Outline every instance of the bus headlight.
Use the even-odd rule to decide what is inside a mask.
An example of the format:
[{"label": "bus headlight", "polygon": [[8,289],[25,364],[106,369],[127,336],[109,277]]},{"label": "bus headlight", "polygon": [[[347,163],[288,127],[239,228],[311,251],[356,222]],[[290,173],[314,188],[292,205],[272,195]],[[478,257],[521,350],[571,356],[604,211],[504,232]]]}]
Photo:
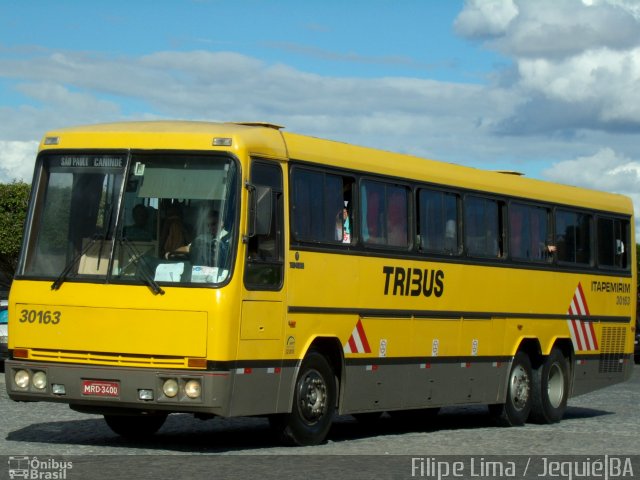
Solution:
[{"label": "bus headlight", "polygon": [[27,388],[29,384],[30,378],[29,372],[25,370],[19,370],[15,373],[14,378],[15,385],[19,388],[24,389],[26,389]]},{"label": "bus headlight", "polygon": [[179,388],[178,383],[175,379],[168,379],[164,381],[163,386],[163,392],[166,397],[172,398],[176,396],[178,392]]},{"label": "bus headlight", "polygon": [[39,372],[34,373],[32,383],[35,388],[39,390],[42,390],[46,388],[47,382],[47,378],[46,373],[42,371],[37,371]]},{"label": "bus headlight", "polygon": [[201,383],[197,380],[189,380],[185,385],[185,393],[189,398],[194,399],[199,398],[201,394]]}]

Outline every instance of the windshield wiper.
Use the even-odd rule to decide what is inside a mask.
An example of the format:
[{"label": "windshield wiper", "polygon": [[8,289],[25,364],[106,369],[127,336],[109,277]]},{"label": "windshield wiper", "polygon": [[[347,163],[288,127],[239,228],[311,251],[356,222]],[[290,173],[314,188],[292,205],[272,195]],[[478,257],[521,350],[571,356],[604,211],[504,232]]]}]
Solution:
[{"label": "windshield wiper", "polygon": [[73,257],[69,263],[65,267],[56,280],[51,284],[51,290],[58,290],[64,281],[65,281],[72,269],[77,263],[82,256],[99,240],[103,239],[103,235],[95,234],[83,249]]},{"label": "windshield wiper", "polygon": [[141,278],[149,287],[155,295],[164,295],[165,292],[154,279],[151,273],[151,269],[144,257],[125,236],[118,241],[121,245],[125,246],[132,255],[128,263],[132,263],[138,268],[136,273],[139,273]]}]

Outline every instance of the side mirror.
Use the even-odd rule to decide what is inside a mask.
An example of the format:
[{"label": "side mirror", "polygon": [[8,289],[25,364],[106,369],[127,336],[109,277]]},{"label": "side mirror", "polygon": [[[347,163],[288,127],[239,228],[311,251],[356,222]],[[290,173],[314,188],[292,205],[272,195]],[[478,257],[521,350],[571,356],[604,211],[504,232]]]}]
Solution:
[{"label": "side mirror", "polygon": [[257,235],[267,235],[271,232],[272,214],[272,191],[271,187],[247,184],[247,188],[249,192],[249,212],[247,238],[251,238]]}]

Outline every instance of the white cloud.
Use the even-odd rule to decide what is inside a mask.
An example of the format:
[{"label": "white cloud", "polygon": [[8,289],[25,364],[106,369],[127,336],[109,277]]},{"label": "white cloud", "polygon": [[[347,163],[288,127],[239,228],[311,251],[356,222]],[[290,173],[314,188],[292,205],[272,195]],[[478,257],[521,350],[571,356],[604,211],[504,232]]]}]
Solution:
[{"label": "white cloud", "polygon": [[469,0],[455,22],[456,31],[461,35],[478,40],[487,42],[487,45],[517,58],[530,57],[560,58],[574,55],[593,48],[624,49],[632,48],[640,43],[640,10],[635,0],[604,0],[587,2],[578,0],[490,0]]},{"label": "white cloud", "polygon": [[49,107],[54,108],[60,111],[64,111],[67,115],[71,113],[75,116],[80,117],[80,119],[93,116],[97,111],[101,115],[112,115],[120,113],[118,105],[113,102],[96,98],[95,96],[87,93],[77,92],[72,92],[65,85],[44,80],[36,83],[23,83],[18,86],[17,90],[36,101]]},{"label": "white cloud", "polygon": [[511,22],[518,14],[519,10],[513,0],[471,0],[466,3],[465,8],[457,18],[454,24],[457,32],[464,36],[476,38],[492,38],[497,37],[506,33]]},{"label": "white cloud", "polygon": [[544,59],[523,59],[518,62],[519,81],[516,87],[530,100],[523,105],[521,110],[514,112],[514,117],[527,118],[529,125],[544,125],[549,132],[559,128],[617,130],[621,131],[640,130],[640,47],[631,50],[621,52],[604,49],[593,50],[559,61]]},{"label": "white cloud", "polygon": [[[412,78],[379,78],[367,79],[325,76],[304,72],[282,64],[269,64],[237,53],[196,51],[192,52],[161,52],[137,58],[113,58],[74,52],[37,54],[16,59],[0,59],[0,75],[14,79],[15,89],[40,107],[0,107],[0,113],[16,120],[11,124],[0,124],[0,138],[14,139],[18,132],[30,131],[34,138],[40,138],[46,130],[72,124],[119,120],[133,114],[122,112],[121,105],[135,98],[136,118],[153,116],[210,120],[268,120],[300,132],[396,150],[432,154],[446,151],[445,144],[460,148],[460,142],[454,136],[472,138],[497,126],[521,99],[511,90]],[[23,124],[19,130],[13,126],[17,123]]]},{"label": "white cloud", "polygon": [[504,3],[517,14],[499,23],[503,26],[492,31],[482,27],[486,22],[492,22],[492,2],[473,0],[468,2],[456,22],[458,32],[473,39],[483,41],[485,46],[499,50],[513,59],[514,68],[501,77],[501,86],[518,92],[523,101],[495,130],[500,134],[554,134],[560,132],[588,130],[599,130],[627,132],[640,130],[640,20],[640,5],[634,0],[593,0],[589,1],[569,0],[515,0]]},{"label": "white cloud", "polygon": [[622,154],[617,153],[611,148],[603,148],[591,156],[582,156],[571,160],[567,160],[555,163],[543,172],[544,177],[551,180],[576,186],[627,194],[640,191],[640,163]]},{"label": "white cloud", "polygon": [[38,141],[4,141],[0,140],[0,183],[8,183],[15,180],[24,181],[28,183],[31,182],[38,145]]}]

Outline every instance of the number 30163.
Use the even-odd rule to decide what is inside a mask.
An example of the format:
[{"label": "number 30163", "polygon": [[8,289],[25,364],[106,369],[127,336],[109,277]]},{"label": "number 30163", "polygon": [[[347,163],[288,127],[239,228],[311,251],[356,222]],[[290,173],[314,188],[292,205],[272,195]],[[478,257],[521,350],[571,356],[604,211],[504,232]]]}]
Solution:
[{"label": "number 30163", "polygon": [[54,325],[59,323],[61,319],[61,312],[57,311],[24,309],[20,311],[20,316],[19,321],[23,323],[32,323],[49,324]]}]

